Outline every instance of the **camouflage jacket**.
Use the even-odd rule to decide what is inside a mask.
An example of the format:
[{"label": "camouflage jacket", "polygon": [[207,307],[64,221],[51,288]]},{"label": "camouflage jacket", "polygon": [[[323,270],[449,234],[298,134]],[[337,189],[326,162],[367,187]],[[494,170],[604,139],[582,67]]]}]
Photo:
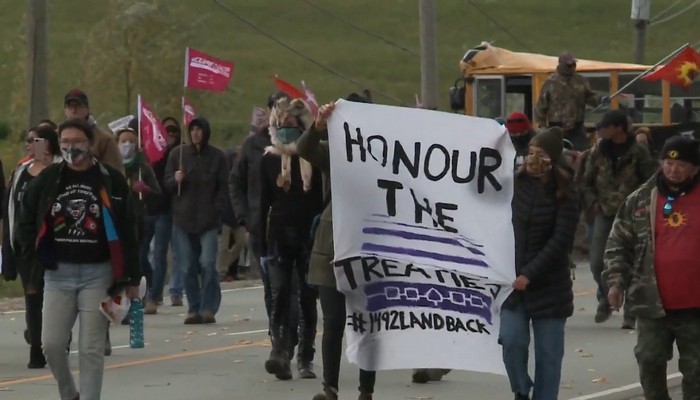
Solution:
[{"label": "camouflage jacket", "polygon": [[593,92],[586,78],[578,74],[568,77],[556,72],[549,76],[542,86],[540,95],[535,108],[535,121],[544,126],[548,126],[552,123],[561,124],[561,127],[566,130],[573,128],[576,123],[582,123],[584,120],[585,108],[586,104],[594,107],[598,105],[600,101],[600,96]]},{"label": "camouflage jacket", "polygon": [[634,138],[630,137],[627,151],[617,159],[615,167],[608,152],[610,142],[606,140],[601,141],[598,145],[587,157],[583,179],[583,202],[584,210],[587,210],[597,202],[600,206],[600,211],[603,215],[613,217],[627,196],[653,175],[658,168],[658,163],[651,156],[647,148],[635,142]]},{"label": "camouflage jacket", "polygon": [[619,210],[616,217],[609,237],[604,255],[605,269],[602,275],[609,287],[617,287],[626,291],[626,300],[630,307],[631,314],[636,317],[649,318],[660,318],[666,315],[663,307],[657,284],[654,263],[654,231],[658,190],[656,186],[656,179],[652,178],[631,194]]}]

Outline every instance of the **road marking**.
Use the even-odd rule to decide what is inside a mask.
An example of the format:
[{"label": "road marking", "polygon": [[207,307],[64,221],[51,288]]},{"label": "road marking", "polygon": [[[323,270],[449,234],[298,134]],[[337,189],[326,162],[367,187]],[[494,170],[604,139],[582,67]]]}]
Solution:
[{"label": "road marking", "polygon": [[[267,343],[266,339],[258,341],[244,344],[238,344],[210,349],[177,353],[163,356],[152,357],[133,361],[107,365],[105,367],[105,371],[110,370],[151,364],[159,362],[175,360],[185,358],[240,349],[266,345]],[[43,375],[34,377],[25,378],[8,381],[0,381],[0,385],[4,387],[53,379],[53,375]],[[78,370],[74,370],[73,373],[78,373]]]},{"label": "road marking", "polygon": [[267,333],[270,331],[267,329],[263,329],[261,330],[257,330],[241,332],[237,332],[229,333],[225,334],[225,336],[236,336],[250,334]]},{"label": "road marking", "polygon": [[582,296],[594,294],[596,293],[596,290],[588,290],[586,291],[574,292],[574,296]]},{"label": "road marking", "polygon": [[[264,287],[260,285],[256,286],[254,286],[241,288],[237,288],[227,289],[221,290],[221,293],[229,293],[233,292],[251,290],[261,289]],[[25,313],[25,310],[12,310],[10,311],[0,312],[0,315],[8,315]],[[182,296],[185,297],[187,296]]]},{"label": "road marking", "polygon": [[[570,399],[571,400],[588,400],[597,399],[620,393],[641,388],[641,384],[639,382],[627,385],[609,389],[604,391],[594,393]],[[667,375],[667,380],[670,380],[682,377],[681,372]]]},{"label": "road marking", "polygon": [[[115,349],[131,348],[130,347],[130,345],[119,345],[117,346],[112,346],[113,351]],[[71,354],[78,354],[79,352],[79,350],[74,350],[69,353]],[[150,345],[149,343],[145,343],[144,346],[148,346]]]}]

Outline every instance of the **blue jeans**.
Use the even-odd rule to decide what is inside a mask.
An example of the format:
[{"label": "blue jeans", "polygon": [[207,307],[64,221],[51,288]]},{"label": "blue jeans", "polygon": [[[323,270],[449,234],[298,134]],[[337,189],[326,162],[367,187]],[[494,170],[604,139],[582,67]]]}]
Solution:
[{"label": "blue jeans", "polygon": [[[502,353],[512,392],[527,396],[534,385],[532,400],[556,400],[558,396],[561,377],[561,370],[564,353],[565,326],[566,318],[553,318],[531,319],[525,308],[524,304],[520,301],[514,309],[502,309],[499,342],[502,346]],[[532,324],[535,344],[535,377],[534,384],[528,372],[528,366],[530,335],[530,320]]]},{"label": "blue jeans", "polygon": [[[213,229],[200,234],[189,233],[174,225],[173,230],[173,243],[178,249],[188,303],[188,314],[217,313],[221,302],[221,292],[216,264],[218,248],[218,229]],[[200,283],[200,272],[201,274],[201,286]]]},{"label": "blue jeans", "polygon": [[103,381],[105,340],[108,325],[106,317],[99,310],[100,302],[107,297],[107,291],[113,280],[110,262],[95,264],[59,263],[56,270],[46,270],[44,277],[43,331],[42,336],[43,350],[52,373],[58,385],[60,400],[74,400],[78,392],[69,363],[69,355],[66,349],[71,338],[71,331],[77,319],[79,319],[79,389],[81,399],[92,400],[99,400]]},{"label": "blue jeans", "polygon": [[[168,267],[167,258],[168,247],[173,239],[172,215],[168,213],[157,215],[155,222],[153,256],[153,284],[149,294],[149,299],[153,301],[158,301],[162,299],[163,295],[163,289]],[[170,278],[169,289],[171,295],[182,297],[183,291],[182,272],[179,262],[181,258],[178,253],[177,246],[172,246],[173,254],[173,265]]]}]

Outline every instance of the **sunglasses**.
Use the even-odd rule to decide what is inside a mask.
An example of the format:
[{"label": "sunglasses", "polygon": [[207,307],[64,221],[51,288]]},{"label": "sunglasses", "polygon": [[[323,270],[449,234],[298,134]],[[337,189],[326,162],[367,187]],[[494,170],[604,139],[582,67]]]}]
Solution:
[{"label": "sunglasses", "polygon": [[672,214],[673,210],[673,203],[675,202],[676,198],[675,196],[668,196],[666,202],[663,207],[663,214],[665,218],[667,218]]},{"label": "sunglasses", "polygon": [[40,138],[27,138],[26,141],[27,144],[30,144],[44,141],[46,139]]}]

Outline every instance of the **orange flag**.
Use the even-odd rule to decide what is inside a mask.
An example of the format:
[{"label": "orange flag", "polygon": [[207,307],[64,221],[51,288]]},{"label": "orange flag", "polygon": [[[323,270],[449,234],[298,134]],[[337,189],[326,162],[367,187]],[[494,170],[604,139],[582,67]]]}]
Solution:
[{"label": "orange flag", "polygon": [[700,54],[690,46],[688,46],[671,60],[664,66],[652,73],[642,78],[643,80],[650,81],[665,80],[672,84],[680,86],[687,89],[691,86],[700,73]]},{"label": "orange flag", "polygon": [[283,80],[278,78],[279,77],[275,75],[272,79],[274,80],[276,88],[280,91],[285,93],[293,99],[300,98],[305,100],[306,96],[302,90]]}]

